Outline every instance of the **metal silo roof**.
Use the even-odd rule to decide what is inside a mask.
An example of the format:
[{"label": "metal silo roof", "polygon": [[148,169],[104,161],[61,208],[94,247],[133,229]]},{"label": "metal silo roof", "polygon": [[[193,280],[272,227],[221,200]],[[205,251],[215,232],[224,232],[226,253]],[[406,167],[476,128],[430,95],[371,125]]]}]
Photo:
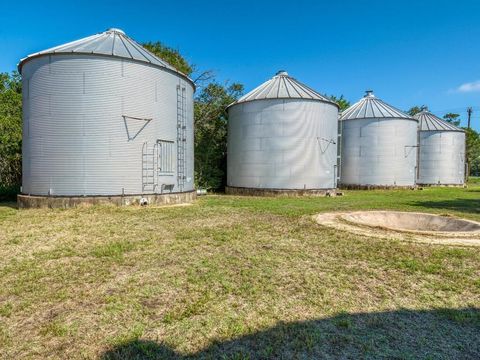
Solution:
[{"label": "metal silo roof", "polygon": [[419,120],[420,124],[419,125],[419,131],[457,131],[464,132],[464,130],[436,116],[427,110],[424,110],[413,117]]},{"label": "metal silo roof", "polygon": [[401,118],[412,119],[412,117],[375,97],[372,90],[368,90],[363,98],[359,101],[343,111],[340,117],[340,120],[362,119],[367,118]]},{"label": "metal silo roof", "polygon": [[258,100],[273,99],[298,99],[317,100],[334,104],[338,106],[336,103],[307,86],[301,83],[292,77],[290,77],[286,71],[281,70],[277,72],[275,76],[240,98],[235,102],[229,105],[230,106],[241,103]]},{"label": "metal silo roof", "polygon": [[171,65],[150,52],[131,38],[126,35],[124,31],[114,28],[110,28],[104,32],[93,35],[29,55],[21,60],[18,66],[19,73],[24,63],[32,58],[52,54],[92,54],[117,57],[129,59],[146,63],[168,69],[181,75],[191,81],[188,76],[179,71]]}]

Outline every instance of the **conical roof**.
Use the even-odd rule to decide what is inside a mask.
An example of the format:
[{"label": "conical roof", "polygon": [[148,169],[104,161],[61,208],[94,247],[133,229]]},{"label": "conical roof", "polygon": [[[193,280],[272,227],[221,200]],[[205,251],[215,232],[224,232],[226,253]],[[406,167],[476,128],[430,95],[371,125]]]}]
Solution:
[{"label": "conical roof", "polygon": [[35,57],[52,54],[94,54],[118,57],[134,60],[165,68],[177,73],[185,77],[191,81],[186,75],[178,71],[171,65],[150,52],[131,38],[126,35],[124,31],[115,28],[111,28],[103,32],[61,45],[29,55],[21,60],[18,66],[19,73],[25,62]]},{"label": "conical roof", "polygon": [[362,119],[367,118],[402,118],[411,119],[412,117],[377,98],[370,89],[368,90],[363,98],[359,101],[343,111],[340,117],[340,120]]},{"label": "conical roof", "polygon": [[240,98],[235,102],[229,105],[230,106],[237,104],[256,100],[273,99],[302,99],[315,100],[332,103],[338,106],[336,103],[307,86],[301,83],[292,77],[290,77],[286,71],[281,70],[277,72],[275,76]]},{"label": "conical roof", "polygon": [[427,110],[424,110],[414,116],[414,118],[419,120],[419,131],[457,131],[464,132],[464,130],[436,116]]}]

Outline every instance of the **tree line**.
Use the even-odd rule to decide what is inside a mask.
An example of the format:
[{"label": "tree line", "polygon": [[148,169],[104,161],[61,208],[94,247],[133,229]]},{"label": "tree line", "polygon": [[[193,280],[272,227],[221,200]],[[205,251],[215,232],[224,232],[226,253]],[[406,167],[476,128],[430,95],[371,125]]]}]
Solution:
[{"label": "tree line", "polygon": [[[194,144],[195,158],[195,186],[215,191],[222,190],[226,183],[227,123],[228,119],[227,106],[237,100],[243,93],[244,89],[243,85],[237,82],[219,83],[212,71],[202,71],[183,57],[180,52],[159,42],[149,42],[142,44],[145,48],[166,61],[180,71],[193,79],[197,87],[194,103],[194,118],[195,140]],[[10,73],[0,73],[0,198],[7,196],[14,196],[19,192],[21,181],[22,108],[21,78],[17,71]],[[480,175],[480,135],[472,129],[465,129],[467,138],[467,158],[471,175]],[[342,96],[338,97],[332,95],[328,97],[339,104],[341,110],[346,109],[351,103]],[[458,114],[447,114],[444,119],[458,125],[461,119]],[[416,106],[407,111],[412,115],[422,110],[424,107]]]}]

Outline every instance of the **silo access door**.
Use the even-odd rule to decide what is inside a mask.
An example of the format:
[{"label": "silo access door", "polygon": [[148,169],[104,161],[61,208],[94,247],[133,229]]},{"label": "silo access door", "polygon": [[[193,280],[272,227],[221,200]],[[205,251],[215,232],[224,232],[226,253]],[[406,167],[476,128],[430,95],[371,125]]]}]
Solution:
[{"label": "silo access door", "polygon": [[174,186],[171,181],[165,179],[173,178],[174,172],[174,141],[158,139],[150,149],[147,142],[144,143],[142,149],[142,192],[155,192],[160,185],[161,192],[166,189],[173,190]]}]

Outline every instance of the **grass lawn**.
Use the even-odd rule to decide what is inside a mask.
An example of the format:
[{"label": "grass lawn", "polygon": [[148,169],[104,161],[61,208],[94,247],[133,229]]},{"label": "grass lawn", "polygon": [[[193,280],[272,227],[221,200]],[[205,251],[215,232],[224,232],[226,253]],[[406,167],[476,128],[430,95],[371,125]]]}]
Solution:
[{"label": "grass lawn", "polygon": [[480,184],[478,180],[466,188],[430,188],[420,191],[347,191],[342,198],[254,198],[217,195],[199,198],[194,205],[178,207],[89,207],[65,210],[18,210],[10,203],[0,203],[0,358],[66,359],[197,358],[226,359],[317,358],[480,359],[480,248],[421,244],[358,236],[323,227],[313,221],[311,215],[319,212],[364,209],[393,209],[455,215],[480,221]]}]

